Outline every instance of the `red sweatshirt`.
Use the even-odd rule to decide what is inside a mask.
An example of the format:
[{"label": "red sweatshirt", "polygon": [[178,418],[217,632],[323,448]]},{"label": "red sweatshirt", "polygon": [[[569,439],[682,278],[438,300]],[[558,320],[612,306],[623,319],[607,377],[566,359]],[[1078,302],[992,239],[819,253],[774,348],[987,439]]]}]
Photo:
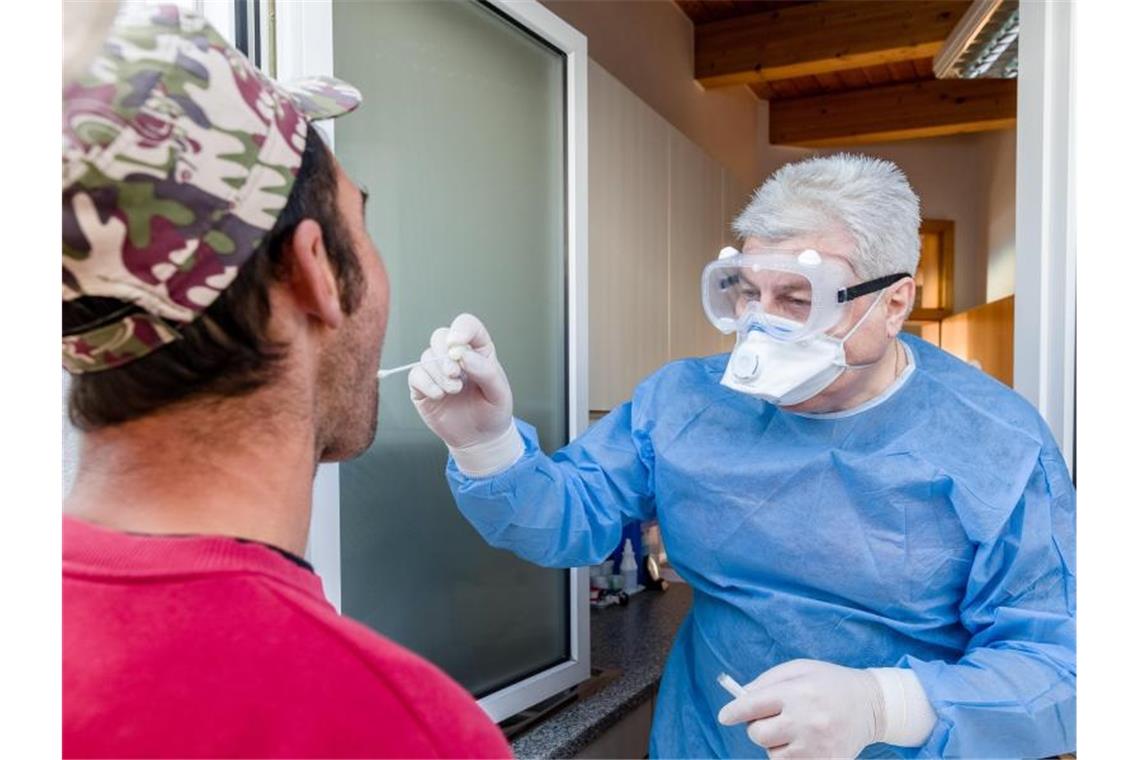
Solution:
[{"label": "red sweatshirt", "polygon": [[504,757],[511,753],[500,731],[463,689],[433,665],[355,622],[339,616],[324,598],[318,576],[269,547],[224,537],[159,537],[124,534],[65,517],[63,527],[63,751],[65,756],[232,756]]}]

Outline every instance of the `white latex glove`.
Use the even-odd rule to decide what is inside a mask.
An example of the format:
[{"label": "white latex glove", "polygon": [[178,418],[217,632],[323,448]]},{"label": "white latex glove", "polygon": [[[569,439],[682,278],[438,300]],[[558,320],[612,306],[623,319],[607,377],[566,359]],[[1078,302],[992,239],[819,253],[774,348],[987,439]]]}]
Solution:
[{"label": "white latex glove", "polygon": [[421,355],[421,364],[411,370],[408,380],[412,401],[425,424],[445,442],[460,469],[470,476],[482,477],[506,469],[523,455],[523,443],[512,418],[513,398],[507,377],[495,354],[495,348],[487,330],[479,319],[469,314],[460,314],[449,327],[438,328],[431,336],[429,348]]},{"label": "white latex glove", "polygon": [[868,745],[882,740],[884,717],[883,694],[874,676],[868,671],[849,668],[815,660],[794,660],[772,668],[744,687],[745,694],[726,705],[719,713],[718,720],[727,726],[749,721],[747,732],[753,742],[767,749],[771,758],[853,758]]}]

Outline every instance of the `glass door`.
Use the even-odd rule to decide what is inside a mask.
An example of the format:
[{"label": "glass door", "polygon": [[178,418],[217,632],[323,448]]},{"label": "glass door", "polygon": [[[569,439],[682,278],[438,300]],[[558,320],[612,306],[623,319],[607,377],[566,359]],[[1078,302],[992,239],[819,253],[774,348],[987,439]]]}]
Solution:
[{"label": "glass door", "polygon": [[[557,449],[585,427],[585,182],[585,39],[536,3],[392,0],[386,2],[278,3],[275,9],[278,77],[331,71],[361,89],[365,103],[327,132],[346,171],[370,192],[368,227],[387,264],[393,290],[383,364],[388,367],[418,359],[432,331],[465,310],[482,317],[492,334],[514,390],[516,415],[536,425],[545,450]],[[502,719],[588,676],[587,593],[584,572],[540,568],[487,545],[457,511],[443,475],[447,449],[421,423],[410,402],[404,378],[382,384],[378,438],[366,454],[352,462],[322,467],[316,485],[310,555],[333,602],[351,616],[436,663],[477,696],[493,718]]]}]

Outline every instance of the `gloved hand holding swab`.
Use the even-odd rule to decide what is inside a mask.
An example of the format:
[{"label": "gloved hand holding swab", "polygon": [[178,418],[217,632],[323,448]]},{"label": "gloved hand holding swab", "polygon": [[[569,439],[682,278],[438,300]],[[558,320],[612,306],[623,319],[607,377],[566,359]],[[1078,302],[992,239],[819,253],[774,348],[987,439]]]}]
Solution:
[{"label": "gloved hand holding swab", "polygon": [[407,378],[412,401],[426,425],[446,443],[461,471],[473,476],[480,476],[504,469],[524,454],[523,441],[513,421],[513,397],[505,371],[497,357],[494,344],[485,326],[477,317],[465,312],[454,319],[450,326],[442,326],[432,332],[428,347],[420,357],[426,364],[412,369]]}]

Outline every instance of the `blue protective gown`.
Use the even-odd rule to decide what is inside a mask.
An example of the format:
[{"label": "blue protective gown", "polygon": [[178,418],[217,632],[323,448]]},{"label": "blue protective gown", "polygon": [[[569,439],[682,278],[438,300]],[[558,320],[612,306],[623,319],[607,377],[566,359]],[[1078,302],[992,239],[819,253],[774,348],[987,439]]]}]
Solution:
[{"label": "blue protective gown", "polygon": [[903,335],[915,367],[884,401],[840,417],[803,417],[718,385],[728,356],[672,362],[641,383],[632,398],[552,457],[540,452],[533,427],[519,422],[526,446],[524,457],[502,474],[470,479],[449,462],[447,474],[461,512],[490,543],[543,566],[564,567],[598,563],[616,547],[624,520],[658,518],[670,562],[694,590],[694,603],[675,640],[661,683],[651,738],[652,757],[764,756],[741,726],[723,727],[715,717],[730,698],[714,680],[722,670],[744,683],[785,660],[810,658],[858,668],[896,666],[915,671],[939,719],[927,743],[916,750],[873,745],[864,756],[1046,757],[1075,749],[1075,494],[1069,474],[1048,428],[1031,406],[1007,387],[924,341]]}]

